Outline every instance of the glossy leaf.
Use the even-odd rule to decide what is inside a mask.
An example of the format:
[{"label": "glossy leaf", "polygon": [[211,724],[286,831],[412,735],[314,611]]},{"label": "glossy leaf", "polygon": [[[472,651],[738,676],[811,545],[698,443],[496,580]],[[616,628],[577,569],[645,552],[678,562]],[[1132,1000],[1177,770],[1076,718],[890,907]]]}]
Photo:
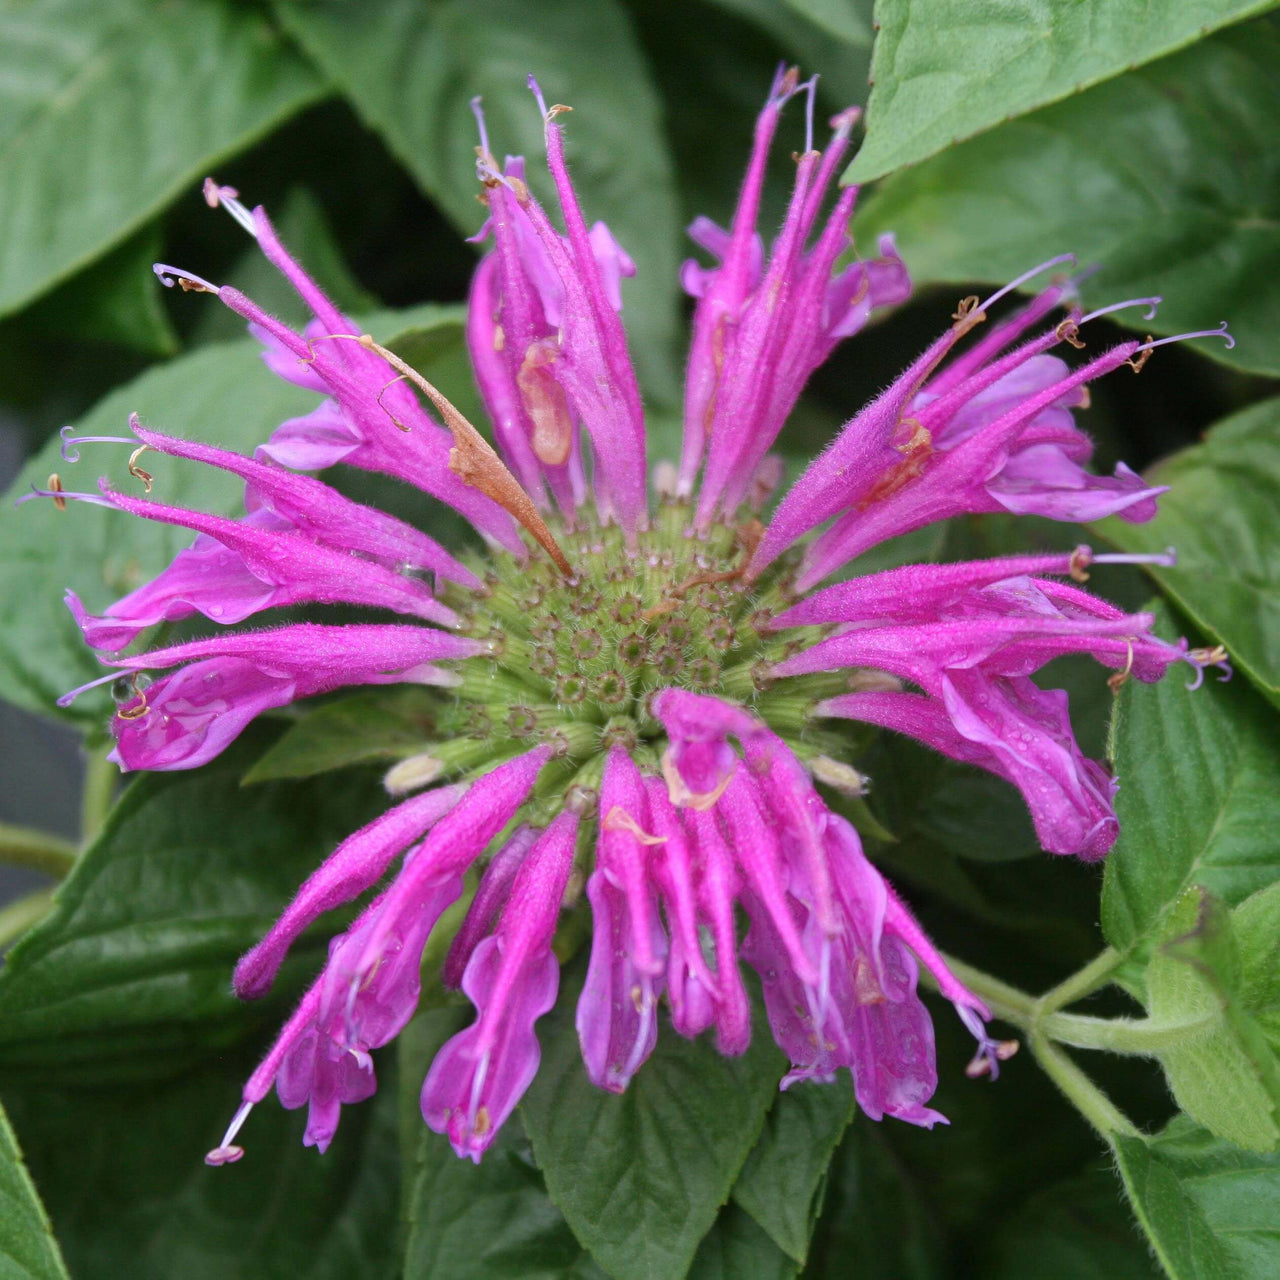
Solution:
[{"label": "glossy leaf", "polygon": [[[59,511],[48,502],[28,502],[14,509],[12,500],[57,471],[67,489],[95,492],[99,474],[125,477],[126,446],[83,445],[79,464],[63,463],[56,436],[22,469],[0,511],[6,547],[0,570],[0,696],[27,708],[89,727],[102,723],[111,704],[104,690],[92,691],[63,712],[54,705],[58,695],[104,673],[63,603],[63,589],[74,588],[90,611],[99,610],[159,572],[179,549],[191,543],[191,532],[85,504]],[[122,435],[132,410],[157,429],[250,452],[286,418],[306,412],[317,403],[316,395],[280,380],[263,367],[256,342],[245,339],[204,348],[148,371],[108,396],[76,425],[77,434]],[[150,454],[146,465],[155,478],[155,496],[166,502],[230,515],[242,511],[242,483],[212,468]],[[364,319],[376,337],[385,337],[429,371],[426,351],[456,350],[462,341],[457,308],[426,307],[403,313],[385,312]],[[212,299],[191,299],[216,306]]]},{"label": "glossy leaf", "polygon": [[341,1125],[326,1156],[302,1145],[305,1112],[285,1112],[272,1095],[256,1108],[242,1134],[246,1157],[233,1167],[209,1168],[202,1161],[238,1104],[241,1084],[256,1063],[253,1053],[216,1056],[200,1069],[173,1080],[141,1086],[61,1090],[39,1083],[4,1085],[4,1096],[76,1280],[128,1276],[135,1280],[224,1280],[234,1276],[259,1280],[338,1280],[355,1275],[385,1280],[395,1276],[397,1183],[394,1057],[384,1054],[377,1061],[381,1089],[374,1099],[344,1110]]},{"label": "glossy leaf", "polygon": [[46,1213],[25,1166],[13,1132],[4,1111],[0,1107],[0,1202],[5,1206],[0,1221],[0,1273],[16,1280],[67,1280],[67,1272]]},{"label": "glossy leaf", "polygon": [[1128,551],[1148,552],[1176,546],[1178,561],[1176,568],[1153,568],[1153,575],[1178,605],[1208,635],[1226,645],[1233,663],[1280,707],[1280,524],[1275,517],[1280,508],[1280,398],[1273,398],[1231,416],[1210,430],[1202,443],[1174,455],[1151,469],[1153,479],[1172,488],[1160,501],[1160,514],[1147,525],[1130,525],[1112,519],[1097,527],[1102,537]]},{"label": "glossy leaf", "polygon": [[0,14],[0,238],[0,315],[12,312],[115,246],[203,177],[211,164],[248,146],[326,91],[322,79],[279,39],[258,12],[205,0],[174,0],[159,6],[143,0],[41,0],[37,3],[6,3]]},{"label": "glossy leaf", "polygon": [[675,318],[678,221],[673,178],[661,130],[659,106],[627,16],[618,0],[574,0],[541,7],[535,23],[521,0],[448,0],[425,7],[412,0],[373,0],[358,7],[330,1],[314,4],[277,3],[276,11],[284,26],[337,82],[365,120],[382,135],[397,158],[467,236],[483,222],[475,173],[477,134],[469,100],[482,94],[490,136],[498,153],[526,154],[535,191],[550,196],[537,175],[542,148],[542,123],[525,81],[535,72],[550,102],[572,105],[575,114],[562,120],[577,190],[588,220],[604,219],[637,263],[638,276],[622,288],[633,357],[650,387],[670,399],[674,392],[671,363]]},{"label": "glossy leaf", "polygon": [[1187,892],[1170,913],[1146,972],[1147,1006],[1152,1021],[1172,1031],[1172,1041],[1158,1054],[1180,1108],[1211,1132],[1249,1150],[1271,1151],[1280,1139],[1276,1113],[1280,1097],[1280,1063],[1240,995],[1238,975],[1240,961],[1230,915],[1220,901],[1198,887]]},{"label": "glossy leaf", "polygon": [[[1275,754],[1280,735],[1274,713],[1238,679],[1224,686],[1210,676],[1201,689],[1190,692],[1174,672],[1154,686],[1131,681],[1121,690],[1116,719],[1114,762],[1122,783],[1116,802],[1122,832],[1106,863],[1101,920],[1107,940],[1118,949],[1131,948],[1153,932],[1188,885],[1200,883],[1232,906],[1280,877],[1280,849],[1275,840]],[[1159,611],[1161,634],[1174,635],[1168,610]]]},{"label": "glossy leaf", "polygon": [[68,338],[94,341],[127,347],[148,355],[173,356],[180,344],[160,296],[163,291],[151,268],[160,254],[161,238],[158,224],[143,229],[81,273],[31,306],[22,317],[22,327],[56,340]]},{"label": "glossy leaf", "polygon": [[578,983],[565,981],[556,1009],[538,1025],[543,1063],[520,1109],[548,1190],[578,1238],[615,1280],[664,1280],[685,1274],[703,1236],[709,1231],[763,1125],[784,1065],[761,1018],[757,1020],[750,1049],[739,1059],[721,1057],[707,1038],[692,1043],[677,1035],[663,1018],[655,1050],[621,1096],[598,1089],[587,1080],[573,1023]]},{"label": "glossy leaf", "polygon": [[750,1154],[733,1189],[733,1201],[746,1211],[778,1247],[799,1264],[804,1264],[819,1205],[821,1187],[833,1155],[856,1110],[851,1081],[843,1072],[834,1083],[800,1083],[780,1095],[767,1115],[762,1134]]},{"label": "glossy leaf", "polygon": [[[1209,328],[1229,319],[1238,344],[1228,351],[1220,340],[1195,344],[1207,355],[1247,370],[1280,374],[1274,334],[1280,319],[1280,292],[1272,266],[1280,249],[1280,174],[1273,144],[1273,122],[1280,110],[1280,37],[1268,20],[1224,32],[1187,50],[993,130],[887,181],[863,207],[854,227],[862,244],[883,230],[894,230],[916,281],[1006,281],[1052,255],[1072,250],[1083,264],[1102,268],[1082,285],[1086,306],[1100,306],[1131,297],[1164,295],[1157,319],[1148,323],[1141,308],[1115,314],[1117,322],[1162,335]],[[1155,362],[1143,376],[1157,376]]]},{"label": "glossy leaf", "polygon": [[873,91],[868,108],[867,140],[850,171],[850,180],[865,181],[917,162],[962,139],[1171,52],[1219,27],[1269,8],[1265,0],[1161,0],[1138,7],[1125,0],[1019,0],[998,5],[976,5],[965,0],[933,0],[927,7],[916,0],[879,0],[875,12],[878,31],[872,68]]},{"label": "glossy leaf", "polygon": [[1276,1224],[1280,1219],[1280,1155],[1248,1153],[1179,1116],[1154,1138],[1118,1137],[1114,1144],[1118,1168],[1134,1210],[1165,1272],[1174,1280],[1268,1280],[1275,1274]]},{"label": "glossy leaf", "polygon": [[0,1070],[26,1070],[43,1076],[98,1080],[163,1075],[241,1039],[281,1015],[288,997],[320,966],[327,949],[327,933],[312,933],[298,943],[270,1001],[241,1003],[231,991],[230,976],[237,957],[259,939],[302,881],[339,841],[386,805],[374,779],[356,774],[337,789],[327,782],[270,784],[243,790],[238,783],[247,763],[271,740],[271,728],[258,726],[213,764],[194,772],[145,775],[129,787],[98,839],[60,888],[53,912],[15,946],[0,973]]}]

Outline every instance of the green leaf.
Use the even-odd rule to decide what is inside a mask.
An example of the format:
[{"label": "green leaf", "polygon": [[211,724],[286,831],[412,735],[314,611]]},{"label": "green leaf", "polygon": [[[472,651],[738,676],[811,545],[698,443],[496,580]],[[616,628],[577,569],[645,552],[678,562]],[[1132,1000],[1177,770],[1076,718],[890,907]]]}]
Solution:
[{"label": "green leaf", "polygon": [[[871,4],[837,0],[713,0],[716,5],[753,23],[774,40],[796,62],[804,76],[819,74],[818,97],[831,111],[865,103],[872,45]],[[763,92],[758,92],[759,102],[763,105]],[[746,132],[739,141],[746,143]]]},{"label": "green leaf", "polygon": [[[1154,932],[1186,888],[1199,883],[1233,905],[1280,878],[1280,849],[1275,840],[1275,754],[1279,737],[1275,715],[1239,680],[1224,685],[1211,678],[1192,693],[1174,671],[1155,686],[1131,681],[1121,689],[1117,709],[1114,760],[1121,786],[1115,803],[1122,831],[1106,863],[1101,911],[1104,934],[1111,945],[1126,951]],[[1168,609],[1158,609],[1157,631],[1167,638],[1174,634]]]},{"label": "green leaf", "polygon": [[794,1280],[800,1265],[779,1247],[750,1214],[736,1203],[730,1203],[721,1213],[701,1244],[687,1275],[689,1280]]},{"label": "green leaf", "polygon": [[0,1274],[15,1280],[67,1280],[67,1273],[47,1215],[24,1164],[16,1139],[4,1110],[0,1107],[0,1201],[5,1207],[0,1219]]},{"label": "green leaf", "polygon": [[381,1089],[373,1100],[344,1109],[340,1128],[324,1157],[302,1144],[305,1112],[285,1112],[272,1095],[256,1108],[242,1132],[247,1154],[235,1167],[209,1168],[202,1161],[238,1105],[242,1080],[256,1065],[253,1054],[221,1055],[196,1072],[143,1087],[60,1090],[43,1085],[5,1085],[4,1096],[74,1276],[81,1280],[126,1276],[134,1280],[225,1280],[233,1276],[258,1280],[339,1280],[353,1276],[387,1280],[395,1274],[397,1183],[395,1062],[389,1054],[377,1058]]},{"label": "green leaf", "polygon": [[878,34],[874,50],[866,142],[850,170],[849,180],[863,182],[919,161],[963,139],[1183,47],[1219,27],[1270,8],[1268,0],[1156,0],[1138,7],[1126,0],[1024,0],[994,5],[962,0],[878,0],[875,11]]},{"label": "green leaf", "polygon": [[278,38],[259,13],[207,0],[168,0],[162,6],[142,0],[40,0],[36,3],[8,0],[0,9],[0,228],[0,316],[16,310],[117,245],[205,175],[211,166],[248,146],[325,92],[323,81]]},{"label": "green leaf", "polygon": [[427,689],[415,686],[391,687],[347,695],[312,709],[288,729],[248,771],[243,780],[246,785],[276,779],[301,779],[355,764],[398,759],[424,749],[434,730],[439,702]]},{"label": "green leaf", "polygon": [[1152,1022],[1181,1030],[1159,1056],[1178,1104],[1190,1117],[1216,1135],[1253,1151],[1272,1151],[1280,1140],[1276,1112],[1280,1097],[1280,1067],[1261,1030],[1239,998],[1237,973],[1239,964],[1229,913],[1220,901],[1199,887],[1186,892],[1170,914],[1146,973],[1147,1005]]},{"label": "green leaf", "polygon": [[856,1110],[851,1080],[843,1075],[831,1084],[803,1083],[781,1094],[769,1110],[761,1137],[752,1149],[733,1189],[733,1200],[753,1218],[775,1244],[799,1264],[804,1264],[819,1205],[819,1192],[832,1157]]},{"label": "green leaf", "polygon": [[46,1077],[109,1079],[153,1077],[180,1068],[276,1019],[301,981],[319,968],[328,946],[325,933],[308,934],[296,945],[270,1001],[242,1004],[231,991],[230,974],[238,956],[261,937],[301,882],[341,840],[387,803],[373,779],[358,774],[336,789],[329,782],[273,783],[246,790],[238,784],[246,765],[270,741],[271,728],[257,725],[217,761],[197,771],[144,775],[124,793],[100,835],[58,891],[54,910],[12,949],[0,974],[0,1070],[25,1070]]},{"label": "green leaf", "polygon": [[915,1183],[890,1148],[882,1127],[859,1116],[848,1130],[831,1165],[824,1207],[814,1235],[809,1262],[802,1274],[805,1280],[843,1280],[855,1274],[858,1280],[940,1280],[944,1275],[939,1235]]},{"label": "green leaf", "polygon": [[1117,1162],[1131,1204],[1164,1270],[1174,1280],[1271,1280],[1276,1271],[1277,1227],[1280,1217],[1280,1154],[1261,1155],[1244,1151],[1179,1117],[1153,1139],[1120,1137],[1113,1140]]},{"label": "green leaf", "polygon": [[525,80],[534,71],[550,102],[571,104],[574,114],[562,120],[576,187],[588,220],[604,219],[637,263],[638,276],[622,288],[632,353],[646,386],[668,401],[676,396],[672,346],[676,322],[678,211],[657,98],[625,10],[616,0],[567,0],[540,7],[535,22],[522,0],[444,0],[426,7],[413,0],[372,0],[358,7],[330,1],[305,5],[276,3],[279,20],[337,83],[415,179],[467,236],[483,221],[475,173],[476,128],[469,104],[474,95],[483,95],[489,133],[497,153],[525,154],[529,158],[532,184],[542,194],[551,190],[541,178],[542,124]]},{"label": "green leaf", "polygon": [[594,1087],[586,1076],[573,1023],[580,980],[563,983],[557,1007],[538,1027],[543,1054],[540,1070],[521,1107],[548,1190],[576,1235],[614,1280],[666,1280],[686,1274],[701,1239],[710,1229],[763,1125],[784,1064],[760,1016],[748,1052],[738,1059],[721,1057],[707,1037],[693,1043],[679,1036],[663,1021],[654,1052],[621,1096]]},{"label": "green leaf", "polygon": [[[1280,290],[1272,266],[1280,250],[1280,166],[1274,165],[1273,123],[1280,110],[1280,38],[1266,21],[1220,34],[1172,57],[1096,87],[1076,99],[1049,107],[954,148],[917,168],[889,179],[865,205],[854,226],[861,244],[892,228],[917,281],[1006,281],[1054,253],[1073,250],[1082,262],[1103,267],[1082,286],[1090,307],[1137,296],[1163,295],[1158,318],[1148,323],[1141,308],[1115,313],[1116,322],[1163,334],[1215,327],[1227,318],[1238,343],[1230,352],[1221,341],[1199,341],[1195,349],[1243,369],[1280,374],[1280,355],[1273,338],[1280,321]],[[1157,362],[1144,375],[1156,377]]]},{"label": "green leaf", "polygon": [[419,1158],[420,1170],[412,1205],[404,1275],[411,1278],[446,1277],[450,1280],[604,1280],[604,1275],[591,1259],[548,1196],[517,1115],[512,1117],[478,1166],[456,1156],[443,1136],[424,1130]]},{"label": "green leaf", "polygon": [[1280,707],[1280,525],[1275,516],[1280,509],[1280,398],[1272,398],[1221,421],[1197,444],[1157,464],[1149,473],[1155,482],[1172,486],[1161,498],[1159,515],[1147,525],[1132,525],[1113,519],[1097,525],[1097,532],[1126,551],[1153,552],[1175,545],[1179,561],[1175,568],[1154,567],[1151,574],[1198,627],[1226,646],[1233,663],[1253,681],[1273,703]]},{"label": "green leaf", "polygon": [[[62,589],[73,588],[94,613],[158,573],[192,539],[189,531],[86,504],[72,504],[62,513],[47,502],[28,502],[14,509],[14,499],[58,471],[67,489],[96,491],[95,478],[108,470],[121,477],[127,453],[121,446],[84,446],[79,465],[62,463],[56,437],[25,466],[0,508],[6,554],[0,562],[0,696],[19,705],[87,727],[100,727],[111,704],[104,691],[91,692],[64,711],[54,706],[58,695],[104,672],[61,600]],[[257,343],[244,339],[204,348],[153,369],[110,394],[76,425],[77,434],[119,435],[126,431],[129,412],[136,410],[150,427],[248,452],[267,438],[284,419],[309,411],[318,402],[315,395],[273,376],[262,364]],[[145,464],[155,477],[155,496],[164,502],[226,514],[242,512],[242,482],[215,469],[152,454]],[[405,312],[382,312],[361,321],[378,337],[384,337],[433,374],[437,371],[423,354],[461,349],[461,316],[459,308],[427,307]],[[419,520],[424,505],[416,494]]]},{"label": "green leaf", "polygon": [[1248,897],[1232,912],[1232,926],[1239,952],[1238,992],[1241,1003],[1249,1010],[1276,1050],[1280,1052],[1280,881]]},{"label": "green leaf", "polygon": [[162,250],[158,223],[139,232],[84,271],[31,306],[20,321],[24,330],[55,338],[85,339],[123,345],[148,355],[171,357],[180,344],[159,296],[162,291],[151,268]]},{"label": "green leaf", "polygon": [[1109,1280],[1155,1280],[1160,1275],[1139,1230],[1126,1210],[1110,1171],[1100,1169],[1051,1186],[1032,1195],[997,1228],[978,1261],[977,1272],[987,1280],[1026,1280],[1031,1259],[1038,1280],[1095,1280],[1103,1275]]}]

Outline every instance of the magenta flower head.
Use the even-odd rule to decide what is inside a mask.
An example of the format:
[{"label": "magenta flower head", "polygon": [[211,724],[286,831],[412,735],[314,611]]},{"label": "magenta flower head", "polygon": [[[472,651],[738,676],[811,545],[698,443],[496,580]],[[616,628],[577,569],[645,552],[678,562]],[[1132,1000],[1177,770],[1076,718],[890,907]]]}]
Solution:
[{"label": "magenta flower head", "polygon": [[[998,322],[989,318],[1011,289],[1069,260],[1055,257],[984,301],[967,298],[930,347],[838,432],[762,523],[757,517],[783,472],[771,449],[810,373],[878,308],[905,298],[910,281],[889,238],[872,258],[845,261],[856,189],[830,190],[850,143],[857,112],[838,114],[821,150],[813,134],[812,86],[783,71],[768,92],[729,229],[699,217],[689,232],[708,257],[682,268],[693,311],[681,453],[648,495],[645,415],[622,324],[625,279],[638,269],[602,223],[588,224],[566,169],[559,108],[538,101],[558,219],[532,196],[523,158],[494,158],[480,113],[479,181],[489,217],[475,239],[489,246],[472,283],[466,336],[496,448],[432,385],[339,313],[278,240],[266,215],[210,181],[205,194],[242,224],[314,313],[298,334],[237,292],[165,266],[160,277],[217,295],[261,340],[266,369],[321,396],[312,413],[286,422],[249,458],[132,423],[124,442],[231,472],[245,481],[245,514],[232,520],[101,485],[96,492],[41,491],[189,529],[195,541],[153,580],[117,602],[67,602],[115,686],[114,757],[125,769],[193,769],[219,754],[258,713],[348,686],[397,682],[437,687],[458,737],[427,741],[386,777],[395,807],[339,845],[234,974],[242,998],[264,995],[293,942],[325,912],[372,892],[244,1089],[243,1103],[210,1163],[238,1160],[237,1131],[274,1086],[285,1107],[309,1106],[305,1142],[326,1147],[342,1110],[375,1091],[374,1052],[398,1035],[419,1004],[423,949],[448,907],[465,902],[442,972],[475,1005],[475,1019],[440,1050],[421,1085],[422,1116],[460,1155],[479,1160],[539,1070],[538,1022],[558,998],[555,934],[563,911],[590,912],[593,930],[575,1023],[587,1076],[602,1089],[623,1092],[664,1035],[711,1036],[723,1055],[742,1054],[753,1032],[747,966],[757,973],[772,1034],[791,1063],[780,1087],[850,1073],[863,1111],[929,1127],[938,1122],[933,1023],[918,991],[922,970],[978,1040],[972,1073],[994,1076],[1010,1049],[987,1036],[988,1009],[956,977],[866,852],[831,791],[855,779],[841,720],[880,725],[996,775],[1022,791],[1045,851],[1100,860],[1116,839],[1115,779],[1075,743],[1064,692],[1039,688],[1034,673],[1061,654],[1087,654],[1120,679],[1158,680],[1172,663],[1225,666],[1225,656],[1157,639],[1149,614],[1127,614],[1082,589],[1091,568],[1130,558],[1076,551],[857,573],[857,557],[885,540],[957,514],[1004,511],[1064,521],[1152,518],[1160,491],[1121,465],[1108,477],[1087,470],[1092,444],[1074,421],[1090,382],[1126,365],[1140,369],[1159,342],[1122,341],[1068,365],[1091,323],[1062,277]],[[345,497],[314,473],[337,465],[388,473],[464,516],[480,534],[476,548],[448,550],[411,525]],[[810,128],[781,230],[767,247],[757,224],[768,155],[781,112],[796,95],[807,96]],[[330,603],[379,609],[379,621],[271,624],[272,609]],[[155,624],[200,616],[211,636],[126,654]]]}]

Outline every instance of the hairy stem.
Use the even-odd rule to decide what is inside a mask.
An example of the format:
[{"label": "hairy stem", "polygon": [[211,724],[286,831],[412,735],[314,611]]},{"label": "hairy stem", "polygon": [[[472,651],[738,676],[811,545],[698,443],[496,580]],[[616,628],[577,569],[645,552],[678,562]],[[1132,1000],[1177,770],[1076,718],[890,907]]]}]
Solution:
[{"label": "hairy stem", "polygon": [[0,823],[0,862],[28,867],[60,879],[66,875],[74,864],[77,854],[75,846],[68,841],[49,833]]},{"label": "hairy stem", "polygon": [[1061,1013],[1050,1014],[1038,1023],[1039,1029],[1055,1041],[1081,1048],[1101,1050],[1134,1055],[1152,1055],[1209,1031],[1221,1024],[1221,1015],[1215,1012],[1192,1020],[1172,1023],[1158,1022],[1151,1019],[1108,1019]]},{"label": "hairy stem", "polygon": [[86,845],[95,838],[101,829],[111,805],[120,773],[118,767],[99,752],[95,751],[88,754],[81,804],[81,841]]},{"label": "hairy stem", "polygon": [[1108,947],[1090,962],[1036,1000],[1035,1015],[1038,1019],[1076,1002],[1107,984],[1124,957],[1113,948]]},{"label": "hairy stem", "polygon": [[0,910],[0,950],[6,948],[46,914],[53,904],[53,889],[43,889],[12,902]]},{"label": "hairy stem", "polygon": [[1063,1094],[1108,1143],[1115,1135],[1138,1136],[1138,1131],[1132,1123],[1062,1049],[1039,1030],[1033,1030],[1029,1037],[1030,1048],[1040,1066]]}]

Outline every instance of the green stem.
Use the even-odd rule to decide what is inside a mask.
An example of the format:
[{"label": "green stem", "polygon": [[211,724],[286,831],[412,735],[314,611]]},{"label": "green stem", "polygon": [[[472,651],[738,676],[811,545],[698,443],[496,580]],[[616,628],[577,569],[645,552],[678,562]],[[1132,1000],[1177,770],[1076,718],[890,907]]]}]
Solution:
[{"label": "green stem", "polygon": [[1036,1002],[1035,1014],[1038,1019],[1074,1003],[1106,985],[1124,957],[1113,948],[1108,947],[1092,961],[1040,997]]},{"label": "green stem", "polygon": [[0,910],[0,949],[5,948],[24,933],[47,913],[53,902],[53,889],[43,889],[14,901]]},{"label": "green stem", "polygon": [[1030,1027],[1033,1020],[1036,1001],[1034,997],[952,957],[943,954],[943,959],[956,978],[987,1004],[995,1016],[1025,1029]]},{"label": "green stem", "polygon": [[1061,1013],[1050,1014],[1038,1023],[1039,1029],[1053,1040],[1080,1048],[1102,1050],[1125,1054],[1151,1056],[1211,1030],[1222,1022],[1217,1012],[1190,1021],[1163,1023],[1148,1019],[1107,1019]]},{"label": "green stem", "polygon": [[86,845],[97,836],[110,809],[120,772],[117,766],[98,751],[92,751],[88,756],[81,805],[81,830],[82,842]]},{"label": "green stem", "polygon": [[28,867],[60,879],[68,873],[76,859],[77,850],[70,842],[49,833],[0,823],[0,862]]},{"label": "green stem", "polygon": [[1029,1045],[1040,1066],[1063,1094],[1106,1141],[1110,1142],[1114,1135],[1137,1136],[1139,1132],[1132,1123],[1090,1079],[1065,1052],[1038,1030],[1029,1035]]}]

